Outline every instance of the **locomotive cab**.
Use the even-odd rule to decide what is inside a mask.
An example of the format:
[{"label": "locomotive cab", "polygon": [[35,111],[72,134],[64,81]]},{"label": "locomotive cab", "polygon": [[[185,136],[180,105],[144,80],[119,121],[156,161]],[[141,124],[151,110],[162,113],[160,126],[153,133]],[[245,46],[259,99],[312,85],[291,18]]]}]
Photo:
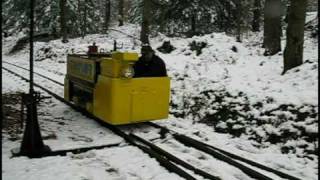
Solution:
[{"label": "locomotive cab", "polygon": [[113,52],[110,56],[98,57],[84,57],[69,55],[67,61],[67,75],[65,79],[65,99],[72,101],[79,106],[84,108],[92,114],[108,123],[116,125],[134,123],[159,119],[163,119],[168,117],[169,108],[170,86],[170,77],[146,77],[132,78],[134,74],[132,66],[138,59],[138,53],[120,52]]}]

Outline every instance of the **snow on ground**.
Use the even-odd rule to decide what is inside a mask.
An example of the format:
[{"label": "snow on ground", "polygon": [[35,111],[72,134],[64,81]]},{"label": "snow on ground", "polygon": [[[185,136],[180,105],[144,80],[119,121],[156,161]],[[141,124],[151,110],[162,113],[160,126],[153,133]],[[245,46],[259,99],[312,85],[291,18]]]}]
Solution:
[{"label": "snow on ground", "polygon": [[[151,44],[155,49],[162,45],[163,41],[169,40],[176,49],[167,54],[156,51],[159,56],[166,62],[168,73],[171,78],[171,116],[166,120],[156,121],[160,124],[218,147],[248,158],[304,179],[316,180],[318,173],[318,141],[314,136],[318,134],[318,52],[317,41],[306,36],[304,52],[304,64],[281,75],[283,66],[282,57],[282,52],[271,57],[263,56],[264,49],[260,48],[262,40],[262,34],[248,34],[241,43],[236,42],[234,38],[221,33],[214,33],[203,36],[185,39],[179,38],[168,38],[161,34],[151,39]],[[76,155],[70,154],[64,157],[50,157],[39,159],[30,159],[23,157],[10,159],[10,149],[20,146],[21,136],[15,141],[9,140],[11,136],[4,134],[2,145],[3,159],[3,179],[88,179],[92,180],[107,179],[180,179],[177,175],[170,173],[163,168],[154,160],[140,150],[124,143],[122,139],[72,110],[51,97],[43,101],[39,108],[40,124],[44,136],[55,137],[44,141],[53,149],[73,148],[91,145],[101,145],[107,143],[123,143],[120,147],[89,151],[83,154]],[[139,52],[139,42],[125,34],[138,37],[140,29],[135,25],[130,24],[111,31],[106,35],[89,35],[83,38],[70,39],[68,43],[64,44],[59,40],[35,43],[35,71],[48,76],[63,83],[66,70],[66,54],[71,53],[85,53],[88,46],[94,42],[105,51],[113,50],[113,41],[116,40],[121,50]],[[155,142],[160,146],[171,151],[181,157],[197,164],[209,172],[215,173],[226,179],[251,179],[235,170],[192,149],[186,149],[168,137],[164,140]],[[11,37],[4,40],[4,60],[21,66],[28,67],[28,48],[13,54],[8,54],[16,39]],[[10,93],[27,90],[28,86],[17,78],[3,71],[3,93]],[[64,93],[62,88],[35,77],[35,81],[50,87],[56,92]],[[196,51],[191,50],[190,45],[193,41],[206,44],[199,55]],[[143,135],[152,139],[157,134],[141,131]],[[24,72],[5,63],[4,67],[11,68],[18,72]]]},{"label": "snow on ground", "polygon": [[[223,87],[233,94],[236,94],[241,91],[246,93],[250,99],[252,104],[268,96],[273,97],[277,104],[287,103],[300,104],[306,103],[317,104],[317,75],[314,71],[308,72],[308,70],[316,70],[317,64],[306,64],[289,72],[283,76],[281,75],[283,67],[282,52],[272,57],[268,57],[262,56],[263,49],[256,47],[246,47],[242,44],[235,42],[234,38],[222,34],[214,33],[202,37],[172,41],[173,46],[179,47],[170,54],[161,55],[168,65],[170,76],[178,71],[187,75],[191,81],[196,82],[203,80],[213,82],[206,86],[201,83],[199,86],[199,90],[218,88]],[[206,42],[208,48],[205,48],[200,56],[196,56],[195,53],[188,49],[188,44],[195,40],[199,42]],[[305,48],[308,50],[305,55],[305,59],[315,63],[317,59],[317,44],[308,44],[311,42],[306,42],[311,49]],[[188,90],[195,83],[185,83]],[[236,47],[237,52],[232,51],[232,47]],[[300,71],[300,73],[294,73],[294,71]],[[156,47],[160,45],[155,43]],[[303,79],[311,79],[306,81]]]},{"label": "snow on ground", "polygon": [[[11,158],[11,150],[20,146],[21,142],[21,134],[17,137],[18,141],[10,141],[10,136],[3,132],[2,151],[2,163],[3,161],[2,175],[3,179],[10,180],[22,179],[27,180],[45,179],[80,180],[89,180],[110,179],[119,180],[128,179],[132,180],[139,179],[169,179],[173,180],[181,178],[175,174],[170,173],[158,164],[156,160],[152,159],[137,148],[127,145],[121,138],[92,121],[73,111],[68,107],[54,99],[47,99],[40,103],[39,108],[39,123],[41,128],[42,136],[47,139],[43,142],[54,150],[72,149],[73,148],[103,145],[121,143],[118,147],[99,150],[94,150],[81,154],[69,154],[66,156],[48,157],[39,159],[31,159],[24,157]],[[5,71],[3,72],[4,82],[4,92],[16,92],[17,90],[25,92],[28,86],[18,78],[11,75]],[[44,96],[48,96],[44,92]]]}]

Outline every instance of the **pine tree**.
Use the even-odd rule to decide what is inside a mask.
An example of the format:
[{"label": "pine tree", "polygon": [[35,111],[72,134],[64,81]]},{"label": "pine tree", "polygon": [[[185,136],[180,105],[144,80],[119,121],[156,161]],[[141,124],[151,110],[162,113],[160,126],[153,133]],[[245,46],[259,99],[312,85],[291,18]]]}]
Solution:
[{"label": "pine tree", "polygon": [[141,30],[140,39],[143,45],[144,44],[149,44],[149,40],[150,28],[149,30],[150,23],[150,19],[151,13],[150,8],[151,10],[150,4],[150,0],[143,0],[143,6],[142,15],[142,19]]},{"label": "pine tree", "polygon": [[254,0],[253,18],[252,23],[252,31],[255,32],[259,31],[260,29],[260,24],[261,8],[261,4],[260,0]]},{"label": "pine tree", "polygon": [[66,17],[66,0],[61,0],[59,1],[60,9],[60,24],[61,22],[60,28],[61,26],[60,30],[60,34],[62,37],[62,42],[64,43],[68,42],[67,38],[67,34]]},{"label": "pine tree", "polygon": [[269,56],[269,55],[273,55],[281,51],[281,38],[280,40],[281,34],[281,4],[280,0],[266,0],[265,4],[264,17],[264,43],[265,51],[264,55]]},{"label": "pine tree", "polygon": [[302,64],[303,62],[303,55],[304,33],[304,27],[306,14],[307,0],[291,0],[288,16],[288,25],[286,33],[287,38],[286,47],[284,53],[284,67],[283,74],[288,70],[292,68],[296,67]]},{"label": "pine tree", "polygon": [[105,27],[105,30],[107,30],[109,26],[111,13],[111,4],[110,0],[105,0],[105,25],[104,23]]},{"label": "pine tree", "polygon": [[118,18],[119,22],[119,26],[123,26],[124,22],[124,0],[119,0],[118,11],[118,15],[119,13]]},{"label": "pine tree", "polygon": [[236,4],[237,15],[236,18],[237,16],[236,21],[237,25],[236,32],[236,38],[237,42],[241,42],[241,38],[242,30],[241,32],[242,18],[242,6],[240,1],[237,1]]}]

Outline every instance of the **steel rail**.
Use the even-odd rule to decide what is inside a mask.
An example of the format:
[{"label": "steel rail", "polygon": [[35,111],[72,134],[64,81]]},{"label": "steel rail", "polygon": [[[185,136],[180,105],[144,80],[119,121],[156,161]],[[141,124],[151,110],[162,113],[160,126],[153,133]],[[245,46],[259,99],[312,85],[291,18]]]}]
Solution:
[{"label": "steel rail", "polygon": [[159,147],[144,139],[136,135],[132,134],[130,135],[132,136],[145,144],[146,144],[152,149],[153,149],[166,157],[170,160],[186,168],[195,172],[195,173],[200,175],[208,179],[215,180],[222,180],[220,177],[214,176],[204,171],[193,166],[171,154]]},{"label": "steel rail", "polygon": [[[250,170],[250,168],[244,167],[243,166],[245,165],[240,164],[230,158],[236,159],[238,160],[259,168],[263,170],[271,172],[283,178],[291,180],[303,180],[301,179],[293,176],[282,172],[271,168],[251,160],[242,157],[213,146],[202,142],[192,138],[168,129],[167,128],[151,122],[145,122],[145,124],[161,129],[164,133],[168,133],[172,134],[173,137],[180,142],[189,146],[191,146],[197,149],[205,152],[215,157],[224,161],[226,160],[227,161],[231,163],[240,169],[244,170],[244,172],[247,172],[253,176],[260,176],[261,173],[255,172]],[[263,174],[260,178],[256,177],[255,178],[261,179],[265,178]]]},{"label": "steel rail", "polygon": [[[57,81],[41,74],[34,72],[33,73],[41,77],[49,80],[59,85],[64,86],[64,84]],[[5,61],[3,61],[3,63],[11,65],[24,70],[29,71],[29,69],[16,65]]]},{"label": "steel rail", "polygon": [[[160,164],[161,166],[165,167],[168,171],[173,172],[184,178],[188,180],[197,180],[193,176],[188,173],[181,168],[170,161],[164,156],[160,154],[154,150],[138,143],[137,144],[137,140],[123,132],[117,127],[109,124],[98,118],[80,108],[72,103],[71,103],[67,101],[62,97],[61,97],[53,92],[41,86],[36,83],[34,83],[34,87],[35,86],[46,92],[54,97],[58,100],[66,104],[83,115],[89,118],[94,120],[105,127],[109,129],[116,134],[123,138],[130,144],[139,148],[151,157],[155,158]],[[29,80],[26,78],[4,67],[1,68],[16,76],[28,82]],[[53,154],[57,152],[52,152]],[[49,154],[46,155],[50,155],[50,152]]]},{"label": "steel rail", "polygon": [[254,178],[261,180],[271,180],[273,179],[269,177],[264,175],[261,173],[246,166],[242,164],[223,154],[216,151],[210,150],[205,146],[200,146],[197,141],[192,141],[189,139],[185,138],[185,136],[181,136],[176,134],[173,134],[173,135],[177,140],[186,145],[195,147],[200,150],[209,154],[218,159],[228,163],[238,168],[245,173],[251,177]]},{"label": "steel rail", "polygon": [[[237,167],[250,176],[254,178],[265,180],[271,180],[270,178],[237,162],[231,159],[230,157],[240,160],[249,164],[260,168],[261,169],[266,170],[285,178],[292,180],[301,180],[299,179],[281,172],[270,168],[249,160],[241,157],[237,158],[239,156],[227,152],[214,147],[207,147],[211,146],[181,134],[174,132],[173,137],[182,143],[193,147],[197,149],[205,152],[211,155],[220,160],[225,161]],[[188,166],[186,163],[172,155],[174,157],[170,157],[170,153],[163,153],[163,149],[155,147],[149,144],[149,148],[150,147],[157,150],[163,154],[167,154],[171,160],[185,167],[185,168],[193,170],[197,174],[201,175],[210,179],[220,178],[206,173],[201,170],[196,168],[192,166]],[[83,114],[83,109],[80,108],[69,102],[52,92],[48,92],[46,88],[42,89],[40,85],[35,85],[61,101],[72,107],[77,111],[81,111]],[[151,122],[144,123],[160,129],[165,132],[173,132],[173,131],[161,126]],[[63,86],[63,84],[37,73],[36,74],[51,81]],[[134,139],[128,138],[127,141],[132,141],[136,147],[141,145],[134,143]],[[24,68],[10,63],[6,63],[25,70],[28,70]],[[95,117],[88,113],[86,113],[86,116],[90,115],[89,116],[97,121],[96,117]],[[165,160],[160,157],[155,158],[160,162]],[[118,130],[121,137],[126,134],[121,132],[121,130]],[[140,149],[144,149],[144,151],[149,151],[142,146]],[[18,73],[11,72],[18,76],[20,76]],[[23,79],[28,81],[28,79],[21,77]],[[98,120],[99,124],[102,120]],[[152,154],[152,151],[147,154]],[[135,139],[140,138],[136,136]],[[156,157],[155,153],[152,155]],[[8,71],[5,67],[4,69]],[[111,126],[107,128],[112,128]],[[213,151],[215,150],[220,152]],[[147,142],[143,142],[146,144]]]},{"label": "steel rail", "polygon": [[[235,154],[226,151],[215,147],[211,145],[207,144],[186,136],[173,131],[154,123],[150,122],[144,123],[157,128],[159,128],[165,132],[173,132],[173,137],[182,143],[183,143],[205,152],[223,161],[226,161],[240,169],[250,176],[256,178],[270,180],[270,178],[235,161],[230,158],[236,159],[251,165],[259,168],[263,170],[271,172],[283,178],[291,180],[302,180],[293,176],[271,168],[253,161],[239,156]],[[63,84],[52,79],[35,72],[34,73],[59,85],[63,86]],[[193,170],[204,177],[207,176],[206,173],[202,173],[200,169],[194,168],[197,170]],[[3,62],[9,64],[22,69],[27,70],[27,69],[7,62]],[[74,106],[71,102],[65,101],[62,97],[61,101],[62,100],[70,106]],[[208,177],[215,178],[220,178],[215,176],[208,174]],[[76,110],[79,111],[83,111],[80,108],[75,106]],[[193,169],[187,166],[189,165],[185,165],[186,168]],[[181,160],[181,165],[184,162]],[[26,77],[23,79],[27,81]],[[93,116],[89,118],[94,118]],[[54,96],[53,94],[48,93]],[[58,97],[54,97],[58,99]],[[171,158],[172,160],[175,158]],[[158,148],[153,148],[156,149]],[[180,160],[175,160],[178,161]]]},{"label": "steel rail", "polygon": [[[259,168],[273,173],[283,178],[285,178],[291,180],[302,180],[298,178],[288,174],[282,172],[271,168],[261,164],[248,159],[242,157],[232,153],[226,151],[215,147],[211,145],[195,140],[194,141],[200,146],[208,146],[206,147],[211,148],[214,150],[219,151],[219,152],[224,154],[230,157],[241,161],[251,165]],[[192,140],[192,139],[186,136],[182,135],[175,135],[177,136],[181,136],[178,138],[182,139],[186,139],[187,141]],[[212,150],[207,149],[210,151]]]}]

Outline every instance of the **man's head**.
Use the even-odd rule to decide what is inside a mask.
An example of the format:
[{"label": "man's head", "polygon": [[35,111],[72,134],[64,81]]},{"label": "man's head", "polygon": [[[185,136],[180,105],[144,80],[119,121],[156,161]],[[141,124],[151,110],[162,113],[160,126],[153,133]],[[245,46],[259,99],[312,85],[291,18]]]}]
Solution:
[{"label": "man's head", "polygon": [[141,53],[143,58],[142,59],[146,61],[151,61],[152,58],[154,54],[154,51],[150,45],[143,45],[141,48]]}]

